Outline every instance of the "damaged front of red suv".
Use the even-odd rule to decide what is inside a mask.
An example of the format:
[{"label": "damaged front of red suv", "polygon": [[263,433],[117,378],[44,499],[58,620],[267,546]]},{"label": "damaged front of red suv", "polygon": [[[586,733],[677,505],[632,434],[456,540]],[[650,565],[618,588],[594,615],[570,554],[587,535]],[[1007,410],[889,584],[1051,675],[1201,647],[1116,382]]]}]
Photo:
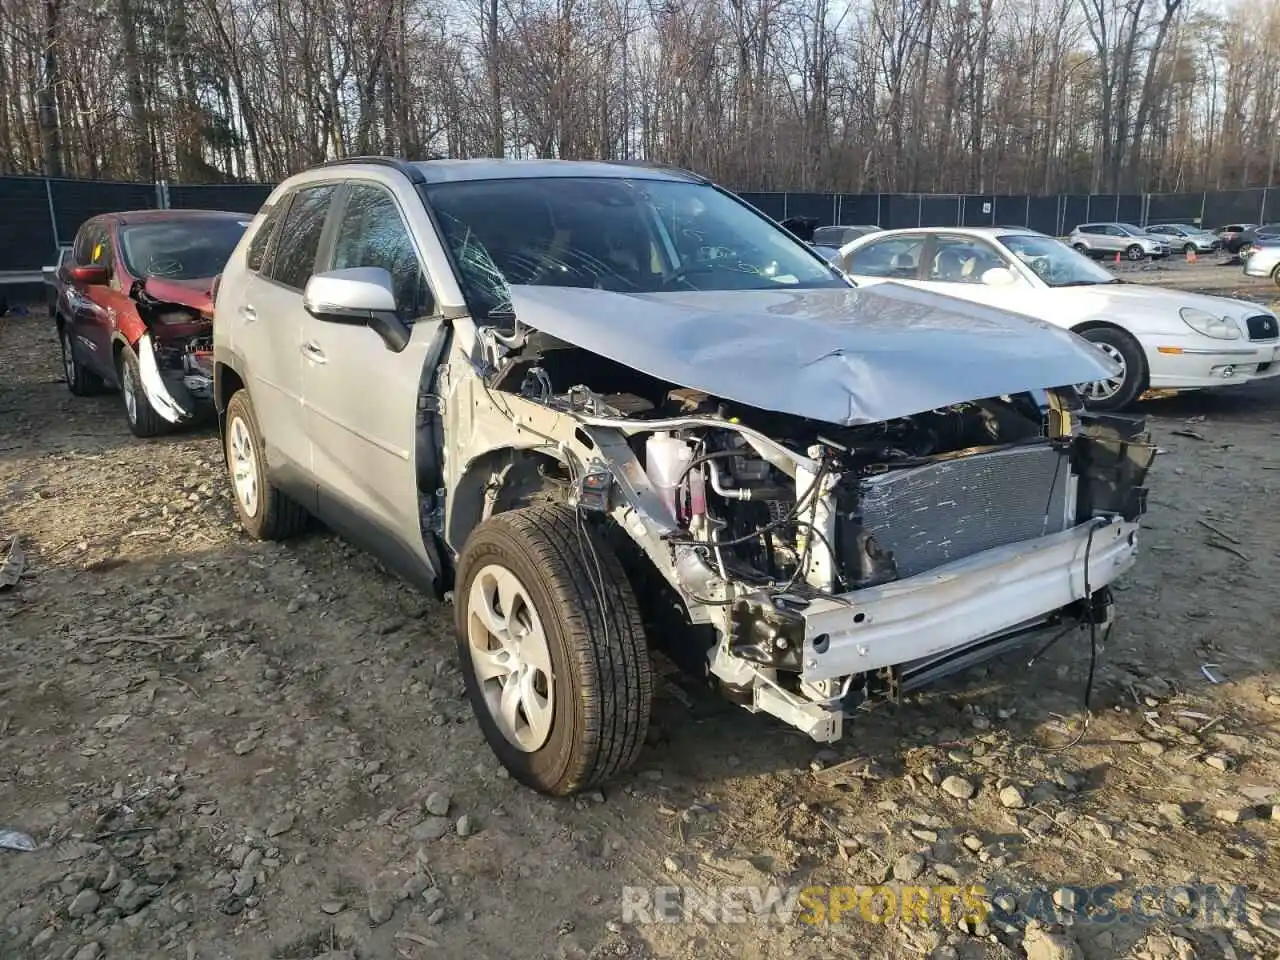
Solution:
[{"label": "damaged front of red suv", "polygon": [[212,408],[212,330],[214,279],[174,280],[153,277],[133,282],[129,294],[145,329],[134,346],[138,356],[143,388],[154,409],[168,421],[178,423],[199,418]]}]

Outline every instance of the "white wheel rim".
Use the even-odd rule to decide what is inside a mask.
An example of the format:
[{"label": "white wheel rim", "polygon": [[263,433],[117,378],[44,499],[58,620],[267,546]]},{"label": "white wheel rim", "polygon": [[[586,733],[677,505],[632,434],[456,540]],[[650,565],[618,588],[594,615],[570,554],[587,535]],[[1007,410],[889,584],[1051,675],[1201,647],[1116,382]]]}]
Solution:
[{"label": "white wheel rim", "polygon": [[62,340],[64,373],[68,384],[74,383],[76,373],[74,356],[72,352],[72,342],[70,336],[65,329],[62,333]]},{"label": "white wheel rim", "polygon": [[122,362],[122,381],[121,386],[127,413],[130,423],[137,423],[137,403],[136,385],[131,364],[125,358]]},{"label": "white wheel rim", "polygon": [[1144,255],[1143,251],[1137,247],[1130,247],[1128,254],[1128,258],[1132,261],[1141,260]]},{"label": "white wheel rim", "polygon": [[513,746],[524,752],[534,752],[545,744],[550,735],[554,713],[554,677],[545,633],[525,587],[509,569],[495,563],[483,567],[474,579],[467,599],[467,640],[472,664],[484,701],[496,726]]},{"label": "white wheel rim", "polygon": [[258,477],[255,452],[250,432],[244,420],[239,417],[233,417],[228,428],[228,440],[230,465],[233,485],[237,500],[246,515],[250,517],[255,517],[258,509]]},{"label": "white wheel rim", "polygon": [[1077,385],[1080,391],[1086,399],[1096,401],[1106,400],[1117,394],[1123,386],[1127,373],[1127,367],[1123,354],[1112,344],[1095,341],[1090,341],[1099,349],[1106,354],[1120,366],[1120,373],[1115,377],[1103,380]]}]

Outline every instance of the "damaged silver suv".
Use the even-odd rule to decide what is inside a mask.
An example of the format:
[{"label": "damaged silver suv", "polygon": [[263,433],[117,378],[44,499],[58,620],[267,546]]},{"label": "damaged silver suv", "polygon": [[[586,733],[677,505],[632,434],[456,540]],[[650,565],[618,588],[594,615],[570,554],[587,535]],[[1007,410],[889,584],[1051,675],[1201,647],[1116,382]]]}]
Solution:
[{"label": "damaged silver suv", "polygon": [[1139,421],[1085,413],[1073,385],[1112,375],[1107,357],[1073,334],[986,307],[888,283],[860,291],[791,235],[729,193],[685,171],[630,164],[363,158],[326,165],[291,178],[275,190],[227,264],[216,299],[214,393],[237,510],[251,536],[285,538],[314,514],[415,584],[454,598],[458,650],[469,696],[489,745],[519,781],[561,795],[595,785],[629,766],[644,743],[652,690],[651,646],[715,684],[749,711],[769,713],[825,742],[840,738],[847,713],[869,697],[891,697],[1009,649],[1048,628],[1110,623],[1110,583],[1133,564],[1152,448]]}]

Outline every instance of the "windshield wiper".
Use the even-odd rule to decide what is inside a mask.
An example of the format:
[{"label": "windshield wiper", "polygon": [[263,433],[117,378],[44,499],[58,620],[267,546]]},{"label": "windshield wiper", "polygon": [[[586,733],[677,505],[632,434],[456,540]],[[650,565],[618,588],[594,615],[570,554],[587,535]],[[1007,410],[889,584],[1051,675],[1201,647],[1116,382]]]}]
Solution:
[{"label": "windshield wiper", "polygon": [[1096,285],[1118,284],[1128,282],[1120,278],[1113,278],[1106,280],[1073,280],[1057,284],[1058,287],[1074,287]]}]

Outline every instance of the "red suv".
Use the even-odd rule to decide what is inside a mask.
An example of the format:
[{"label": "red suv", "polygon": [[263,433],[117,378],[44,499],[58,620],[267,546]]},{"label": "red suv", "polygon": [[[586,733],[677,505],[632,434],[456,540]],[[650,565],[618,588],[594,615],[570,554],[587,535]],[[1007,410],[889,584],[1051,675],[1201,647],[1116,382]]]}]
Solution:
[{"label": "red suv", "polygon": [[105,214],[89,219],[78,231],[73,250],[58,271],[55,314],[66,381],[72,394],[85,395],[110,386],[121,390],[131,431],[142,438],[161,434],[173,425],[199,419],[212,407],[211,332],[215,280],[253,217],[230,212],[191,210],[151,210]]}]

